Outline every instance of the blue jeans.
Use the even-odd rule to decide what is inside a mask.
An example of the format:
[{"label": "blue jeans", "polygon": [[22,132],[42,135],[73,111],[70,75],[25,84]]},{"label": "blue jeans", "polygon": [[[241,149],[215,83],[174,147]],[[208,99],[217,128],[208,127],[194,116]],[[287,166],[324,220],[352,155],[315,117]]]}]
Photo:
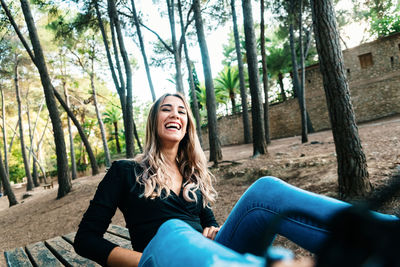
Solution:
[{"label": "blue jeans", "polygon": [[[166,222],[160,227],[156,235],[144,250],[139,266],[266,266],[264,255],[272,240],[265,237],[271,229],[273,223],[281,214],[280,220],[272,235],[280,234],[311,252],[316,252],[330,233],[324,228],[330,218],[338,212],[350,206],[350,204],[331,198],[306,191],[290,185],[275,177],[263,177],[251,185],[239,200],[218,233],[214,242],[206,238],[182,221],[174,219]],[[374,212],[373,215],[385,220],[397,220],[397,217]]]}]

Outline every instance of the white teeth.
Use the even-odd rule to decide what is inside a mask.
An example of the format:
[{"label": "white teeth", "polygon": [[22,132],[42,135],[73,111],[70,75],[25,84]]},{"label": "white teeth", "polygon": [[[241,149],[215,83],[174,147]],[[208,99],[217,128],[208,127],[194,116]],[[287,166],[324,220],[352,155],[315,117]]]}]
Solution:
[{"label": "white teeth", "polygon": [[168,123],[164,126],[167,128],[172,128],[172,127],[177,129],[180,130],[181,126],[177,123]]}]

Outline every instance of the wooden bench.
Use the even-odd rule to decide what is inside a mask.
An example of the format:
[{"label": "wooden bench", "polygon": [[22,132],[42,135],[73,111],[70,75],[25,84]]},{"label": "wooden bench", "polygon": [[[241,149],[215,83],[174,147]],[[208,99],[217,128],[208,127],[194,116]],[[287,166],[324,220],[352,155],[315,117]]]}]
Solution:
[{"label": "wooden bench", "polygon": [[51,181],[51,183],[43,185],[44,190],[45,189],[49,189],[55,187],[53,185],[53,181]]},{"label": "wooden bench", "polygon": [[[27,245],[27,246],[4,252],[7,266],[11,267],[28,266],[88,266],[101,266],[96,263],[88,259],[82,257],[76,254],[72,245],[73,243],[76,232],[74,232],[63,236],[59,236],[46,240]],[[110,225],[104,236],[106,239],[124,248],[132,249],[129,233],[127,228],[115,225]]]}]

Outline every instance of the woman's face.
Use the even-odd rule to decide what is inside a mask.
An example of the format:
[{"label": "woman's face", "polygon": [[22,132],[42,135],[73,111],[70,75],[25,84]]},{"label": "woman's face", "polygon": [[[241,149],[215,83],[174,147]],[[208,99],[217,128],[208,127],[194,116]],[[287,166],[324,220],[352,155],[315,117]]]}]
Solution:
[{"label": "woman's face", "polygon": [[184,138],[187,128],[188,117],[187,112],[184,103],[179,97],[173,96],[167,96],[161,104],[158,115],[157,130],[158,135],[160,139],[162,145],[178,143]]}]

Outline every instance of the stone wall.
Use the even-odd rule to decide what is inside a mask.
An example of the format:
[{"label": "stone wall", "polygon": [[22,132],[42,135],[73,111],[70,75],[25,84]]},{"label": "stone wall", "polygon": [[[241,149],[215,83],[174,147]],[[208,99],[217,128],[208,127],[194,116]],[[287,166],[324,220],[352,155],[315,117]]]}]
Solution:
[{"label": "stone wall", "polygon": [[[357,122],[364,122],[400,113],[400,33],[389,36],[343,51],[344,63],[349,84],[349,88]],[[306,68],[305,86],[306,90],[306,106],[314,129],[318,131],[330,128],[330,124],[323,83],[318,64]],[[270,116],[271,139],[299,135],[301,135],[301,121],[299,107],[297,99],[291,99],[282,103],[270,106],[269,112]],[[238,114],[223,117],[218,119],[218,123],[221,145],[244,144],[242,116]],[[208,149],[208,136],[207,129],[203,127],[203,147]],[[251,111],[249,113],[251,125]]]}]

